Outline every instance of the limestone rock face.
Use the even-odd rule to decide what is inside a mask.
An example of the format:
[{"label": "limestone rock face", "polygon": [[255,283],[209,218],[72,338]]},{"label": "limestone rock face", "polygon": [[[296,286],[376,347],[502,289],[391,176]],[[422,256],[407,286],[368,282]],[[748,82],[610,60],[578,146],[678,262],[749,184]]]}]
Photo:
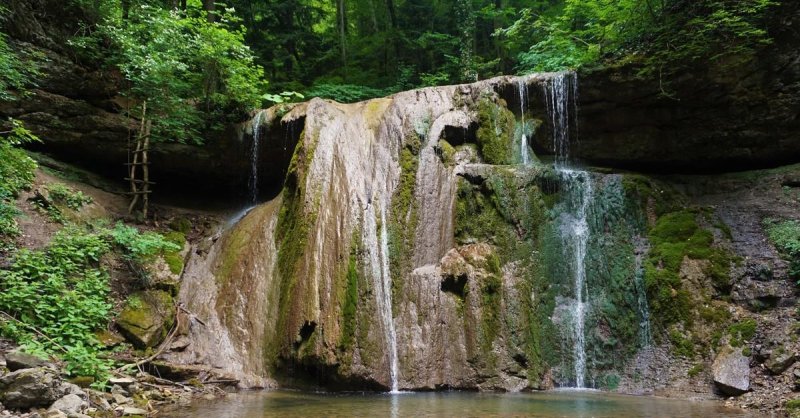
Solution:
[{"label": "limestone rock face", "polygon": [[127,301],[116,322],[117,326],[129,341],[139,348],[155,347],[163,341],[175,321],[175,310],[172,297],[165,291],[149,290],[132,294]]},{"label": "limestone rock face", "polygon": [[746,392],[750,389],[750,377],[749,357],[743,356],[741,347],[736,349],[727,346],[721,349],[714,362],[712,367],[714,382],[717,387],[723,394],[734,396],[740,395]]},{"label": "limestone rock face", "polygon": [[29,368],[15,371],[0,377],[0,401],[6,408],[17,409],[27,409],[37,407],[47,407],[66,394],[67,389],[52,370],[44,368]]}]

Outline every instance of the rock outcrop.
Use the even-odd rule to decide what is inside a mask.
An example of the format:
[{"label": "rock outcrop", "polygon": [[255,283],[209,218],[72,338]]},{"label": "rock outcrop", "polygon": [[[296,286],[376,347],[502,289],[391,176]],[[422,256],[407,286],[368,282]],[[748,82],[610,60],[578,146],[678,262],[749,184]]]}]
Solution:
[{"label": "rock outcrop", "polygon": [[157,290],[148,290],[131,294],[116,321],[117,326],[123,335],[135,346],[142,349],[156,346],[162,342],[175,322],[175,310],[173,300],[169,293]]},{"label": "rock outcrop", "polygon": [[714,382],[719,390],[726,395],[740,395],[746,392],[750,389],[750,376],[749,357],[744,356],[741,349],[735,349],[728,347],[724,347],[718,354],[712,366]]},{"label": "rock outcrop", "polygon": [[[772,10],[765,24],[774,43],[762,48],[755,56],[743,57],[736,56],[707,61],[671,77],[638,77],[639,66],[632,65],[583,71],[580,75],[580,143],[577,150],[578,157],[593,164],[665,172],[722,172],[794,163],[800,160],[800,72],[800,64],[796,52],[800,46],[800,4],[793,1],[785,1]],[[539,144],[547,150],[550,144]]]},{"label": "rock outcrop", "polygon": [[7,408],[25,410],[36,407],[48,407],[54,402],[69,393],[70,387],[61,381],[54,370],[46,368],[28,368],[15,371],[0,377],[0,402]]}]

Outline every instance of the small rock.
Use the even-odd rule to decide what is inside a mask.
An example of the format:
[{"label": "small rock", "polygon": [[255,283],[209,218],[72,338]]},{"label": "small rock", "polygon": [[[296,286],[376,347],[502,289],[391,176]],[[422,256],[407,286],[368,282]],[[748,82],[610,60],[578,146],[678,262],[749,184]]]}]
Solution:
[{"label": "small rock", "polygon": [[40,367],[48,365],[47,360],[39,358],[39,357],[16,350],[6,353],[6,367],[11,371]]},{"label": "small rock", "polygon": [[61,384],[60,389],[66,394],[73,394],[78,396],[82,398],[86,398],[86,394],[81,387],[72,383],[66,382]]},{"label": "small rock", "polygon": [[129,398],[121,394],[117,393],[112,393],[114,403],[121,405],[127,404],[132,402],[133,401]]},{"label": "small rock", "polygon": [[782,349],[774,350],[769,359],[765,363],[766,368],[774,375],[779,375],[789,368],[796,360],[796,356],[794,352],[786,351]]},{"label": "small rock", "polygon": [[122,415],[125,416],[138,415],[145,416],[147,415],[147,411],[143,409],[134,407],[126,407],[122,409]]},{"label": "small rock", "polygon": [[749,363],[749,358],[743,355],[741,348],[733,348],[726,346],[721,349],[714,362],[712,368],[714,378],[714,382],[719,390],[726,395],[738,396],[746,392],[750,389],[750,383],[749,376],[750,372]]},{"label": "small rock", "polygon": [[126,396],[130,396],[130,392],[126,389],[119,385],[113,385],[110,392],[113,394],[120,394]]},{"label": "small rock", "polygon": [[109,379],[109,383],[113,385],[118,385],[121,387],[126,388],[137,381],[131,378],[126,377],[124,378],[113,378]]},{"label": "small rock", "polygon": [[68,415],[78,413],[84,408],[88,406],[87,402],[79,396],[75,394],[69,394],[54,402],[50,407],[49,410],[58,410]]},{"label": "small rock", "polygon": [[68,418],[68,415],[63,412],[59,410],[49,410],[44,414],[44,418]]}]

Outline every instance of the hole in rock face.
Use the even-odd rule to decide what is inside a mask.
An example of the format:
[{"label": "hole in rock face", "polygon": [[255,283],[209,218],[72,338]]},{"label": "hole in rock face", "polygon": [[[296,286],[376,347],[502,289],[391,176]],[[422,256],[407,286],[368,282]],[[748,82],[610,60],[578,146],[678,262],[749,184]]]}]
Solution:
[{"label": "hole in rock face", "polygon": [[294,346],[295,350],[299,349],[302,344],[310,339],[313,334],[315,330],[317,325],[315,321],[305,321],[304,323],[298,332],[296,340]]},{"label": "hole in rock face", "polygon": [[471,122],[468,127],[446,125],[442,131],[440,138],[440,140],[444,140],[454,147],[468,143],[477,144],[477,136],[478,124],[475,122]]},{"label": "hole in rock face", "polygon": [[462,274],[460,275],[449,275],[444,278],[441,283],[441,290],[444,292],[450,293],[462,298],[464,298],[466,294],[467,274]]},{"label": "hole in rock face", "polygon": [[[258,182],[257,199],[260,202],[271,200],[281,191],[287,174],[287,170],[305,124],[305,116],[289,121],[275,120],[268,124],[266,123],[260,126],[260,130],[258,134],[260,143],[258,148],[257,165]],[[253,136],[250,136],[247,140],[252,147]],[[245,155],[245,159],[249,159],[251,155]],[[246,187],[241,188],[246,191]]]},{"label": "hole in rock face", "polygon": [[523,368],[527,368],[528,366],[528,360],[525,354],[523,353],[517,353],[512,357],[514,361],[518,364]]}]

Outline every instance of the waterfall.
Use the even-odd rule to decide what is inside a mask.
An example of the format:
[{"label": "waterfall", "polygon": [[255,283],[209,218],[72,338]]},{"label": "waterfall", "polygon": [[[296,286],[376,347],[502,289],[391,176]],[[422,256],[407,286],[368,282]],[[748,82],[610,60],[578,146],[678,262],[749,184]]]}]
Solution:
[{"label": "waterfall", "polygon": [[521,150],[520,148],[522,163],[527,166],[530,162],[528,147],[528,140],[526,135],[525,116],[525,108],[527,100],[527,86],[525,78],[520,77],[517,82],[520,104],[521,126]]},{"label": "waterfall", "polygon": [[259,111],[253,119],[252,124],[253,138],[251,147],[250,164],[251,171],[248,183],[248,187],[250,202],[252,204],[256,204],[258,197],[258,171],[259,149],[259,145],[261,133],[261,128],[264,118],[265,111]]},{"label": "waterfall", "polygon": [[[570,125],[574,118],[574,126],[577,126],[577,74],[570,72],[561,72],[554,75],[544,83],[544,95],[550,120],[555,154],[555,162],[556,168],[566,166],[571,163],[570,156]],[[569,111],[572,106],[572,113]]]},{"label": "waterfall", "polygon": [[387,344],[390,370],[390,389],[392,393],[397,393],[399,388],[398,383],[398,367],[396,333],[393,320],[392,289],[389,260],[388,238],[386,212],[385,205],[381,205],[380,220],[380,233],[378,237],[378,227],[373,205],[368,204],[365,215],[364,232],[364,244],[369,250],[370,263],[372,267],[372,274],[376,304],[379,311],[381,325],[384,331],[384,336]]},{"label": "waterfall", "polygon": [[[647,251],[640,251],[636,254],[635,261],[635,288],[637,295],[637,307],[639,312],[640,320],[639,328],[640,328],[640,347],[647,347],[651,345],[652,339],[652,335],[650,326],[649,307],[646,294],[646,289],[644,279],[645,274],[643,264],[643,260]],[[644,238],[636,237],[637,245],[641,247],[647,245]]]},{"label": "waterfall", "polygon": [[593,197],[593,187],[591,175],[585,171],[558,168],[558,173],[564,184],[568,210],[560,229],[560,235],[564,246],[566,262],[569,263],[574,285],[574,299],[571,303],[570,310],[570,319],[574,345],[573,349],[575,381],[576,387],[581,388],[585,387],[586,358],[585,345],[585,316],[587,305],[585,301],[586,273],[586,258],[590,235],[590,230],[587,218],[589,207]]},{"label": "waterfall", "polygon": [[544,94],[551,127],[555,157],[554,167],[564,186],[566,211],[559,229],[561,239],[574,286],[574,300],[570,302],[569,311],[570,329],[572,333],[575,386],[579,388],[585,387],[586,364],[585,335],[585,317],[588,305],[585,299],[586,275],[586,259],[590,236],[590,229],[587,217],[594,193],[591,174],[586,171],[570,168],[572,162],[570,158],[571,123],[577,124],[577,77],[575,73],[561,72],[554,75],[544,83]]}]

